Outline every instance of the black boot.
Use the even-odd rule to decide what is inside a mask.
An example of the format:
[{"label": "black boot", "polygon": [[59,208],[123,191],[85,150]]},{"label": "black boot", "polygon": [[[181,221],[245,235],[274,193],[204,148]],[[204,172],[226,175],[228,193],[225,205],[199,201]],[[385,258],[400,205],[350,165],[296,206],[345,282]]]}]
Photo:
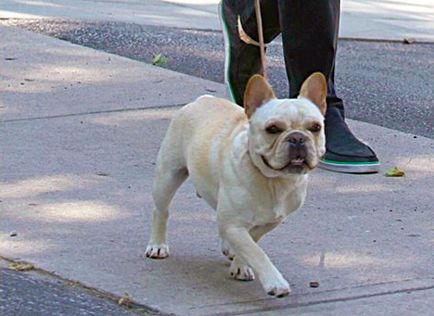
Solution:
[{"label": "black boot", "polygon": [[326,153],[320,161],[321,168],[333,171],[349,173],[374,173],[379,171],[379,161],[374,151],[367,145],[355,137],[349,128],[345,121],[344,109],[339,99],[333,97],[333,100],[328,100],[328,106],[325,118],[326,150]]}]

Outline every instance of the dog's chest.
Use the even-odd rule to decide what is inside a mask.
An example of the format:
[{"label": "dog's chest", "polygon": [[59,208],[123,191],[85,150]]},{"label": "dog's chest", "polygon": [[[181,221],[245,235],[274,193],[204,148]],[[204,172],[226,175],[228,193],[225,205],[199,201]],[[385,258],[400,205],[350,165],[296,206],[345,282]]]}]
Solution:
[{"label": "dog's chest", "polygon": [[264,208],[259,211],[256,215],[254,219],[254,225],[264,225],[266,224],[280,222],[287,217],[290,212],[288,210],[283,204],[279,204],[272,208]]},{"label": "dog's chest", "polygon": [[285,186],[281,188],[276,188],[279,190],[272,190],[267,194],[263,194],[262,203],[257,203],[254,218],[254,225],[262,225],[270,223],[280,222],[292,212],[299,208],[303,204],[306,193],[306,184],[303,182],[291,187]]}]

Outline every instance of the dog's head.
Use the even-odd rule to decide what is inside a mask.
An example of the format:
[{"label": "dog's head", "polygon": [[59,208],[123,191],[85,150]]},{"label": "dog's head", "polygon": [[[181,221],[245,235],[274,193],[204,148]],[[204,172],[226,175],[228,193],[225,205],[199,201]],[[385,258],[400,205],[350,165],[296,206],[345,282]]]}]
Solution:
[{"label": "dog's head", "polygon": [[325,151],[324,116],[326,109],[326,99],[327,91],[326,80],[323,74],[317,72],[308,77],[303,84],[298,99],[276,99],[274,92],[266,80],[261,75],[254,75],[248,82],[244,97],[244,108],[249,120],[249,149],[253,162],[266,177],[280,177],[292,174],[304,174],[315,168]]}]

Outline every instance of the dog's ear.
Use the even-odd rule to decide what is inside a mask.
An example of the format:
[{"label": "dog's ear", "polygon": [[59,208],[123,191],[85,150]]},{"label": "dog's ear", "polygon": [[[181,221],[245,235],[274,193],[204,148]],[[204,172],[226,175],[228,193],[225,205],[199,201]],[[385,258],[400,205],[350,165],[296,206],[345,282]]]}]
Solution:
[{"label": "dog's ear", "polygon": [[327,92],[327,84],[325,76],[319,72],[315,72],[306,79],[302,85],[299,96],[304,97],[308,99],[314,103],[319,109],[324,116],[326,111],[327,106],[326,102]]},{"label": "dog's ear", "polygon": [[244,106],[245,112],[248,118],[250,118],[256,109],[268,101],[276,98],[274,93],[271,87],[267,81],[263,76],[256,74],[251,77],[248,82],[245,90],[244,97]]}]

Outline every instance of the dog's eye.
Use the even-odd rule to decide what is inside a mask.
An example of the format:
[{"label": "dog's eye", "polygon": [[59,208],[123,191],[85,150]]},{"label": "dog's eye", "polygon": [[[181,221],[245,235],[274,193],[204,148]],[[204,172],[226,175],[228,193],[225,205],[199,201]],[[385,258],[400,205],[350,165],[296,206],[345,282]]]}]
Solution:
[{"label": "dog's eye", "polygon": [[266,128],[266,132],[270,134],[276,134],[281,132],[282,130],[275,125],[272,125]]},{"label": "dog's eye", "polygon": [[320,129],[322,128],[320,124],[318,123],[316,123],[312,125],[309,129],[309,131],[311,131],[313,133],[317,133],[322,130]]}]

